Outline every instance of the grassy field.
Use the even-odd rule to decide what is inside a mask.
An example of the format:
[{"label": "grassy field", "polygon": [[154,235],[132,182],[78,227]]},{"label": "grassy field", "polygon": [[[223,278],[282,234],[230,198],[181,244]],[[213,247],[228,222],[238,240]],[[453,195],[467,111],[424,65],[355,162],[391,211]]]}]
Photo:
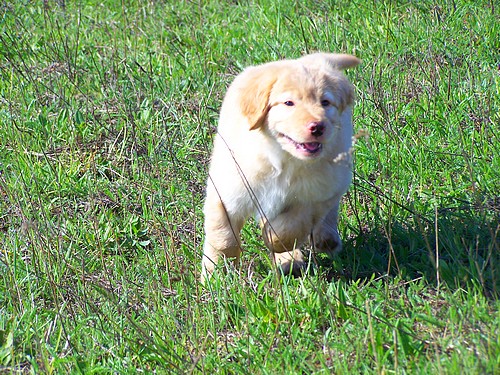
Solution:
[{"label": "grassy field", "polygon": [[[158,1],[1,1],[0,7],[0,373],[96,373],[347,374],[500,374],[500,240],[500,4],[491,0],[418,1]],[[221,101],[228,84],[245,66],[282,58],[292,58],[317,50],[357,54],[364,64],[346,73],[356,87],[355,130],[362,134],[356,145],[355,180],[344,200],[339,225],[346,249],[335,260],[318,259],[317,272],[304,278],[277,280],[255,224],[244,227],[245,254],[240,271],[221,275],[205,288],[198,282],[203,238],[202,206],[208,159]]]}]

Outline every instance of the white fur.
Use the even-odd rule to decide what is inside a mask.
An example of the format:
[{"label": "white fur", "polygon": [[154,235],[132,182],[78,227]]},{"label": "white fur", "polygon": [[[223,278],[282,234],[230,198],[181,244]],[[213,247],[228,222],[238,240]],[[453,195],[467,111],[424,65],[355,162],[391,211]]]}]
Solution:
[{"label": "white fur", "polygon": [[[254,215],[262,223],[266,244],[274,253],[289,252],[276,259],[285,259],[287,263],[302,260],[293,247],[304,242],[308,234],[314,232],[318,239],[340,244],[336,224],[339,201],[350,185],[352,174],[352,163],[349,159],[352,135],[352,88],[336,67],[354,66],[360,61],[349,55],[315,54],[296,60],[287,60],[245,70],[230,87],[223,103],[210,166],[204,215],[206,235],[203,265],[203,280],[212,271],[220,256],[238,257],[240,250],[239,232],[245,220]],[[312,135],[307,125],[315,121],[325,124],[324,134],[319,137]],[[295,144],[321,144],[321,150],[312,156]],[[251,102],[254,95],[262,100],[262,104]],[[287,244],[280,248],[281,237]],[[285,101],[293,102],[294,106],[286,105]],[[330,252],[336,249],[318,249]],[[270,228],[276,233],[270,234]]]}]

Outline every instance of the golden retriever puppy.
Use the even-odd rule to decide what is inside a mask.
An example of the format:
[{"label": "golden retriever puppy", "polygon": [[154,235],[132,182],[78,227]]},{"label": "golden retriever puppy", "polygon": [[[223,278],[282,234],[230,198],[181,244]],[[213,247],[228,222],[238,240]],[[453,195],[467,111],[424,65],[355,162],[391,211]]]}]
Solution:
[{"label": "golden retriever puppy", "polygon": [[351,152],[353,131],[351,122],[354,97],[353,88],[341,70],[359,65],[360,61],[352,55],[316,53],[294,60],[283,60],[245,69],[230,86],[223,102],[209,172],[204,210],[205,220],[205,239],[202,266],[202,281],[206,280],[222,256],[238,260],[241,251],[240,232],[247,218],[254,216],[261,224],[264,242],[274,256],[276,263],[286,273],[300,274],[305,265],[300,247],[311,238],[313,250],[332,254],[341,249],[341,241],[337,229],[337,219],[340,199],[349,187],[352,176]]}]

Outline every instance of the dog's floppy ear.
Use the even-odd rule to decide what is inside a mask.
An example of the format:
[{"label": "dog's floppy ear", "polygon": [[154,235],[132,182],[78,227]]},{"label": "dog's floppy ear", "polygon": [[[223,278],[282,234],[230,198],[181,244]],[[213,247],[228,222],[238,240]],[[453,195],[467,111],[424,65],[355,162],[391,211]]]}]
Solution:
[{"label": "dog's floppy ear", "polygon": [[340,70],[342,70],[350,68],[355,67],[361,63],[361,60],[356,57],[352,55],[346,54],[322,53],[314,53],[301,58],[306,64],[310,63],[313,64],[321,61],[325,62],[334,68]]},{"label": "dog's floppy ear", "polygon": [[264,125],[269,109],[269,97],[272,88],[277,79],[280,69],[278,63],[271,63],[260,66],[247,68],[235,79],[234,86],[237,91],[238,99],[242,114],[248,119],[250,126],[250,130],[256,129]]}]

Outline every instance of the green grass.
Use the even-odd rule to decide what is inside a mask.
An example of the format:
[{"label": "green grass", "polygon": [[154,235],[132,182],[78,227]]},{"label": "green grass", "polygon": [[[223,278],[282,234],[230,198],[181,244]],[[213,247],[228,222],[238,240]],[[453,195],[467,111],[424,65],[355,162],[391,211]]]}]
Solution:
[{"label": "green grass", "polygon": [[[277,374],[341,373],[496,374],[500,367],[499,261],[500,173],[500,9],[494,1],[276,1],[143,1],[5,1],[0,6],[0,373],[218,373]],[[277,280],[255,225],[244,228],[245,254],[240,271],[218,276],[207,289],[199,284],[203,219],[201,211],[211,141],[225,89],[242,67],[281,58],[292,58],[317,50],[357,54],[364,63],[347,74],[356,87],[355,129],[368,133],[357,142],[354,184],[343,202],[340,226],[346,250],[332,261],[321,259],[317,273],[300,279]]]}]

